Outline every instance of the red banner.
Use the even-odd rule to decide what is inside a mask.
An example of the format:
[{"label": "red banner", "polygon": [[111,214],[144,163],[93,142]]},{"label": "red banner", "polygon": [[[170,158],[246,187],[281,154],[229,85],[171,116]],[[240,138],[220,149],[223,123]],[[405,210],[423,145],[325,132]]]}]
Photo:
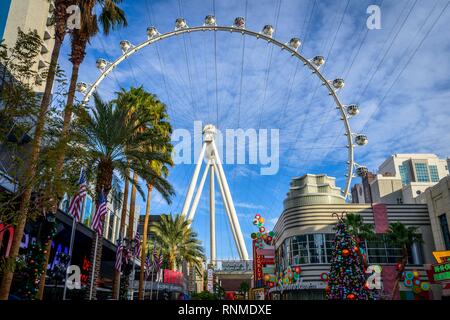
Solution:
[{"label": "red banner", "polygon": [[166,283],[171,284],[182,285],[183,283],[183,276],[182,272],[174,271],[168,269],[164,269],[164,277],[163,282]]},{"label": "red banner", "polygon": [[389,227],[388,217],[387,212],[387,208],[385,204],[373,204],[373,213],[375,228],[375,232],[378,234],[386,233],[388,231]]}]

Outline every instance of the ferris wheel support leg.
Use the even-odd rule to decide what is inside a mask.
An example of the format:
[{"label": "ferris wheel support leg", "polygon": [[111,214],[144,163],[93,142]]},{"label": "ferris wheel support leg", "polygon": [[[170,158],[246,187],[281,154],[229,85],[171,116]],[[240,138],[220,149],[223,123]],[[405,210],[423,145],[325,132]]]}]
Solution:
[{"label": "ferris wheel support leg", "polygon": [[214,173],[214,167],[211,163],[211,161],[208,163],[209,167],[205,168],[205,171],[210,171],[210,254],[211,264],[214,265],[216,264],[216,246],[215,223],[215,196]]},{"label": "ferris wheel support leg", "polygon": [[227,216],[229,221],[233,236],[239,256],[242,259],[243,256],[241,250],[233,221],[231,215],[231,213],[225,193],[221,177],[218,173],[219,171],[217,167],[217,165],[215,161],[213,161],[213,163],[215,170],[216,175],[218,182],[219,188],[222,198]]},{"label": "ferris wheel support leg", "polygon": [[226,197],[226,201],[227,201],[230,209],[231,217],[235,226],[240,248],[241,248],[242,255],[241,259],[248,260],[248,253],[245,244],[240,226],[234,205],[229,188],[222,166],[218,151],[216,146],[214,140],[210,143],[212,145],[217,163],[218,170],[221,177]]},{"label": "ferris wheel support leg", "polygon": [[194,190],[197,183],[197,181],[201,165],[203,161],[206,149],[206,143],[204,143],[201,150],[195,169],[194,174],[190,183],[186,197],[182,210],[181,215],[182,217],[186,217],[187,212],[190,206],[192,199]]},{"label": "ferris wheel support leg", "polygon": [[209,161],[203,173],[199,186],[195,195],[194,200],[190,209],[188,216],[188,219],[191,223],[196,213],[196,212],[200,198],[203,191],[204,186],[209,169],[208,167],[210,163],[210,161]]}]

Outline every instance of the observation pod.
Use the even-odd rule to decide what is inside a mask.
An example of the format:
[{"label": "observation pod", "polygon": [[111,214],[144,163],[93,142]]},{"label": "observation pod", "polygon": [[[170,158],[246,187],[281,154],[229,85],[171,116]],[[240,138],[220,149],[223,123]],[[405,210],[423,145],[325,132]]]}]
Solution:
[{"label": "observation pod", "polygon": [[274,29],[272,25],[265,25],[262,31],[263,34],[269,37],[273,37],[272,36],[274,32]]},{"label": "observation pod", "polygon": [[359,177],[363,177],[367,175],[368,171],[367,167],[363,166],[359,166],[356,170],[356,172]]},{"label": "observation pod", "polygon": [[358,105],[348,105],[347,108],[347,113],[352,116],[354,116],[358,115],[360,111]]},{"label": "observation pod", "polygon": [[334,80],[333,81],[332,83],[334,88],[338,90],[338,89],[342,89],[345,85],[345,81],[342,79],[339,78]]},{"label": "observation pod", "polygon": [[368,144],[368,140],[367,136],[362,134],[359,134],[355,136],[355,143],[360,146],[364,146],[364,145]]},{"label": "observation pod", "polygon": [[96,60],[96,66],[98,69],[102,71],[107,67],[108,63],[105,59],[101,58],[100,58]]},{"label": "observation pod", "polygon": [[317,56],[312,59],[312,63],[317,67],[319,67],[325,64],[325,58],[322,56]]},{"label": "observation pod", "polygon": [[148,39],[151,39],[159,35],[159,33],[156,27],[152,26],[147,28],[147,33]]},{"label": "observation pod", "polygon": [[123,54],[124,54],[129,51],[132,47],[132,44],[127,40],[123,40],[120,42],[120,46]]},{"label": "observation pod", "polygon": [[175,31],[182,29],[188,28],[188,26],[184,18],[177,18],[175,22]]},{"label": "observation pod", "polygon": [[297,51],[300,46],[301,46],[301,42],[299,38],[292,38],[289,42],[289,46],[296,51]]},{"label": "observation pod", "polygon": [[78,82],[76,85],[76,91],[81,92],[79,93],[84,93],[86,92],[88,87],[86,83],[84,82]]},{"label": "observation pod", "polygon": [[216,26],[216,19],[214,15],[208,15],[205,17],[204,24],[206,26]]},{"label": "observation pod", "polygon": [[239,17],[235,18],[233,26],[237,28],[244,29],[245,27],[245,18],[243,17]]}]

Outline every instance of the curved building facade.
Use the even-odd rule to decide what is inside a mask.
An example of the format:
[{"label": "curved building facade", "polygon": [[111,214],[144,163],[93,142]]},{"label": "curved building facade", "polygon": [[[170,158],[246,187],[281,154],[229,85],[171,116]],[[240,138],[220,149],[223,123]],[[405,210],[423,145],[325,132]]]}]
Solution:
[{"label": "curved building facade", "polygon": [[[283,272],[289,267],[301,267],[301,280],[294,285],[278,285],[270,290],[274,298],[287,299],[321,299],[325,298],[324,290],[327,284],[320,279],[321,274],[329,271],[334,237],[334,227],[337,221],[333,214],[342,212],[358,214],[362,216],[365,223],[374,224],[380,223],[379,214],[381,207],[381,215],[385,215],[386,223],[401,222],[408,226],[418,227],[425,243],[413,245],[409,250],[410,256],[408,269],[419,272],[421,279],[427,280],[426,272],[427,264],[434,263],[432,253],[434,249],[433,240],[428,212],[426,205],[379,205],[346,203],[341,194],[340,189],[335,186],[335,179],[324,175],[313,175],[309,174],[292,180],[290,188],[284,203],[284,209],[274,228],[275,236],[276,259],[277,273]],[[394,266],[401,255],[401,249],[388,244],[384,235],[380,233],[375,241],[365,243],[367,249],[369,265]],[[385,287],[388,287],[387,280],[383,279]]]}]

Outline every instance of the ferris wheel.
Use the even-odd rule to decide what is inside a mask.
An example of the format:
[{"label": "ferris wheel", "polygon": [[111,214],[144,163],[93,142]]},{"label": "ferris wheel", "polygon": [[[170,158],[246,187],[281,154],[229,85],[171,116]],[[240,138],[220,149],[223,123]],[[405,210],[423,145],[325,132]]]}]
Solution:
[{"label": "ferris wheel", "polygon": [[[264,25],[260,32],[246,29],[246,21],[244,17],[237,17],[231,26],[218,25],[215,15],[207,15],[204,19],[204,23],[199,26],[189,26],[184,18],[176,18],[174,30],[163,33],[159,32],[157,28],[153,26],[147,28],[147,39],[138,44],[134,44],[127,40],[121,40],[120,45],[122,54],[113,61],[102,58],[96,60],[96,66],[100,72],[98,78],[92,83],[81,82],[77,83],[77,89],[83,96],[82,103],[86,105],[92,95],[106,78],[111,74],[116,67],[141,50],[163,40],[182,35],[208,31],[234,33],[252,37],[270,43],[295,58],[316,77],[317,81],[325,88],[324,93],[330,96],[334,106],[338,111],[339,117],[346,136],[346,164],[345,185],[342,192],[344,198],[349,197],[352,179],[355,174],[362,177],[367,174],[368,170],[365,166],[356,163],[354,153],[356,146],[365,146],[368,142],[368,138],[365,134],[353,132],[350,125],[350,119],[360,114],[359,105],[342,103],[338,95],[339,91],[345,87],[345,82],[342,78],[328,79],[321,70],[326,62],[324,57],[319,55],[308,58],[301,54],[299,49],[302,44],[300,39],[295,37],[286,42],[281,41],[274,38],[275,28],[271,25]],[[234,232],[235,239],[241,258],[248,258],[243,241],[238,221]],[[230,217],[230,223],[235,224],[236,222]]]}]

